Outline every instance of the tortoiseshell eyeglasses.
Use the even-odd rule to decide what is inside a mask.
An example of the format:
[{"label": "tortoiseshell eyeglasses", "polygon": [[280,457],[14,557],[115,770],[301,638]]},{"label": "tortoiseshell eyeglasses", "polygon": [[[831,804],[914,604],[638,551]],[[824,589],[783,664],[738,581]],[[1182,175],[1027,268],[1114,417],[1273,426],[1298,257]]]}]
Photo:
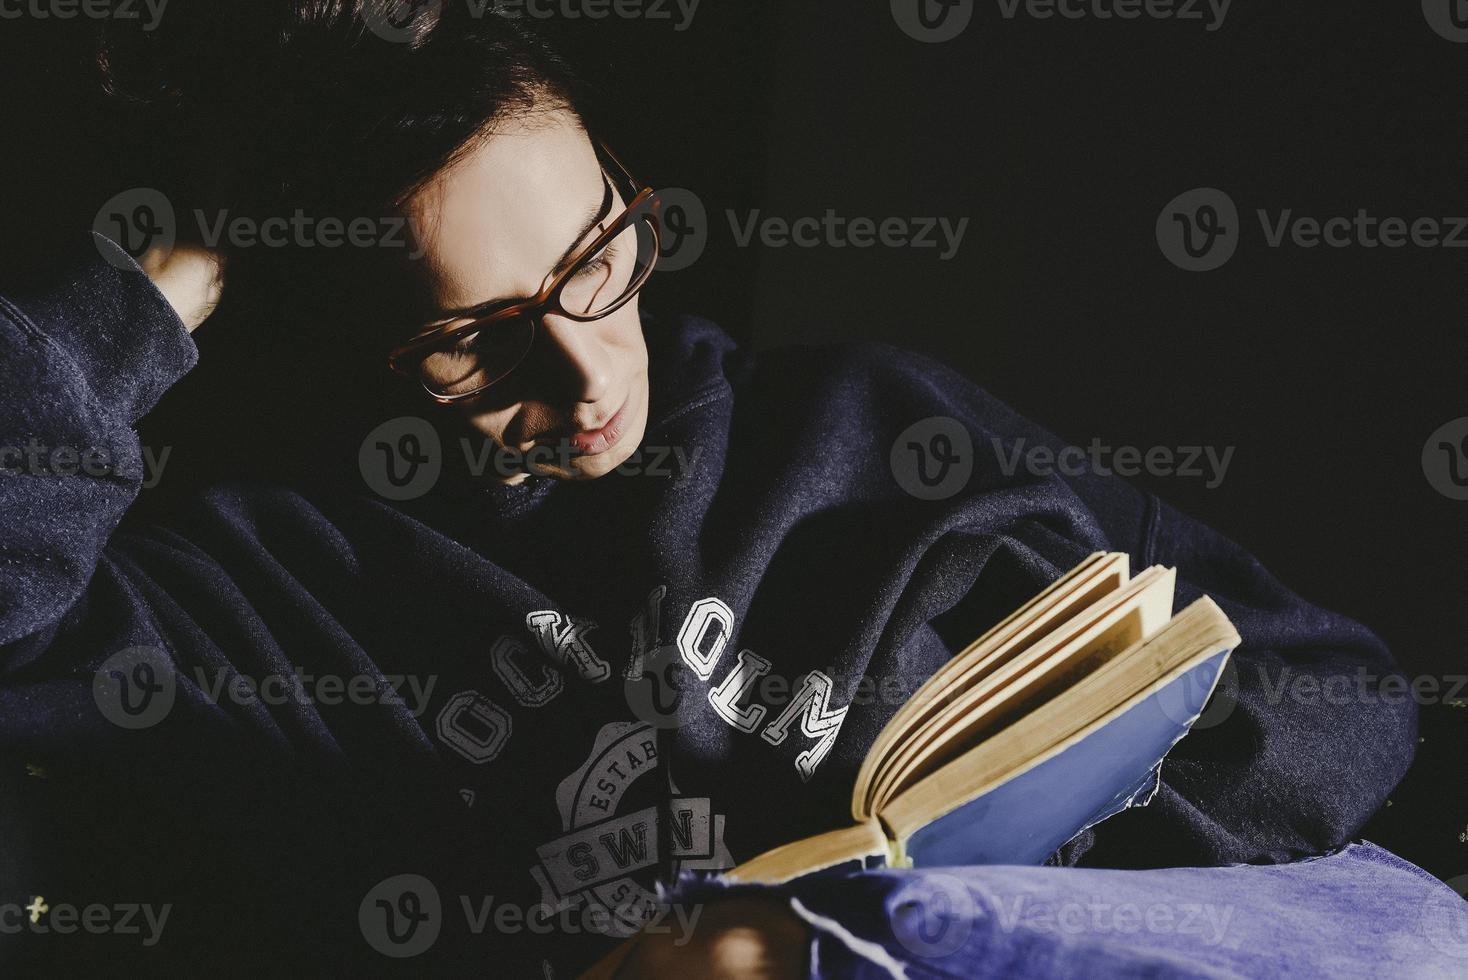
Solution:
[{"label": "tortoiseshell eyeglasses", "polygon": [[603,169],[606,196],[601,210],[608,213],[616,192],[627,204],[622,214],[610,222],[590,243],[549,273],[539,293],[524,299],[495,301],[426,325],[413,339],[390,351],[389,368],[406,377],[417,377],[427,393],[438,403],[450,404],[473,398],[511,374],[523,362],[533,346],[538,320],[549,314],[581,322],[595,321],[620,309],[641,289],[651,274],[661,246],[661,202],[653,188],[641,187],[609,149],[599,141],[596,146]]}]

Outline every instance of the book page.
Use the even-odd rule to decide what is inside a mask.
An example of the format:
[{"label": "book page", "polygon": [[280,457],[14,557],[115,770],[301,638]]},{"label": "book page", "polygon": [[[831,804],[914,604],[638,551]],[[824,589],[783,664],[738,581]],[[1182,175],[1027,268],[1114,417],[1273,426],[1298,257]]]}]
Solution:
[{"label": "book page", "polygon": [[982,680],[933,717],[892,752],[869,789],[867,804],[874,813],[898,792],[1026,712],[1033,711],[1124,650],[1152,636],[1167,623],[1172,611],[1175,570],[1154,567],[1143,572],[1122,590],[1089,607]]},{"label": "book page", "polygon": [[771,850],[737,866],[725,874],[725,878],[732,882],[774,884],[840,864],[870,857],[888,857],[891,852],[891,843],[879,823],[874,820],[800,840]]},{"label": "book page", "polygon": [[880,817],[893,840],[905,840],[926,824],[977,799],[1097,731],[1208,658],[1236,647],[1241,642],[1235,629],[1217,605],[1205,596],[1192,604],[1151,639],[1131,647],[1038,710],[1023,717],[902,791],[881,809]]},{"label": "book page", "polygon": [[918,729],[958,698],[960,694],[1104,597],[1121,589],[1128,582],[1129,560],[1125,553],[1094,553],[949,660],[914,692],[882,729],[867,754],[858,773],[853,792],[853,816],[858,822],[871,818],[870,792],[877,772],[886,766],[891,755]]}]

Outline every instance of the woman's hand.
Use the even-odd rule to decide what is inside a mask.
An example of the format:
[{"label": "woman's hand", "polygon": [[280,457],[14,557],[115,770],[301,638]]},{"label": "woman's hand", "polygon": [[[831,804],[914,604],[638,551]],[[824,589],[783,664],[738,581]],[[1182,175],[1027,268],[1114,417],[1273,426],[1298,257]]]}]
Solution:
[{"label": "woman's hand", "polygon": [[689,937],[673,932],[640,934],[615,974],[616,980],[652,980],[665,977],[736,978],[740,980],[798,980],[806,975],[810,936],[806,924],[783,903],[767,900],[735,899],[707,905]]},{"label": "woman's hand", "polygon": [[170,304],[190,333],[194,332],[214,310],[219,301],[223,286],[223,260],[219,253],[196,244],[180,243],[171,249],[151,248],[138,262]]}]

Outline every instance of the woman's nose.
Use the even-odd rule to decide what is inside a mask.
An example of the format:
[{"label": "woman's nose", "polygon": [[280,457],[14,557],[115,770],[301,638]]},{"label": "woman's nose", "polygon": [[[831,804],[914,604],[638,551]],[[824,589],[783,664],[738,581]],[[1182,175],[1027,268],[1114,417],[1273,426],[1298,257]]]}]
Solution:
[{"label": "woman's nose", "polygon": [[556,315],[546,315],[541,319],[539,344],[545,367],[553,373],[562,390],[557,393],[577,402],[594,403],[603,399],[612,390],[613,360],[611,352],[601,341],[593,323],[583,323]]}]

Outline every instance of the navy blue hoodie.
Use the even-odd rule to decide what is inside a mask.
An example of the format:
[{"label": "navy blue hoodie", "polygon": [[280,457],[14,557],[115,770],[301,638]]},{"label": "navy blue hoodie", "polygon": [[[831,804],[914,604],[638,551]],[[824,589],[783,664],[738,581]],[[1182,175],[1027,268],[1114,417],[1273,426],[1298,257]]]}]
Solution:
[{"label": "navy blue hoodie", "polygon": [[[204,953],[221,970],[286,960],[330,972],[495,964],[508,975],[548,957],[562,976],[611,942],[560,926],[544,934],[483,918],[484,904],[618,910],[676,870],[725,867],[792,838],[847,824],[852,777],[881,725],[934,667],[1054,578],[1099,549],[1179,569],[1178,607],[1209,593],[1244,637],[1216,719],[1184,740],[1167,759],[1156,798],[1076,838],[1053,861],[1121,866],[1279,862],[1337,847],[1361,827],[1407,768],[1416,736],[1412,701],[1376,695],[1393,662],[1370,631],[1296,597],[1235,544],[1112,475],[1041,475],[1002,465],[1015,446],[1064,445],[939,363],[874,344],[745,352],[708,321],[644,317],[654,398],[639,472],[570,484],[536,477],[508,489],[472,479],[454,429],[424,404],[421,422],[362,419],[363,461],[307,488],[265,481],[212,486],[145,527],[127,519],[145,471],[135,424],[197,360],[193,341],[147,277],[100,236],[50,283],[0,301],[0,829],[0,902],[171,902],[172,916],[158,943],[8,930],[0,912],[0,951],[20,963],[54,954],[156,965]],[[932,417],[956,420],[973,443],[972,472],[957,493],[933,500],[903,489],[888,462],[900,433]],[[442,921],[430,946],[410,961],[381,956],[366,933],[382,881],[402,874],[431,883]],[[1301,675],[1354,692],[1350,698],[1279,696]],[[399,484],[436,469],[406,491],[369,474],[379,452]],[[407,922],[418,908],[393,896],[380,909]],[[642,670],[670,684],[626,684]]]}]

